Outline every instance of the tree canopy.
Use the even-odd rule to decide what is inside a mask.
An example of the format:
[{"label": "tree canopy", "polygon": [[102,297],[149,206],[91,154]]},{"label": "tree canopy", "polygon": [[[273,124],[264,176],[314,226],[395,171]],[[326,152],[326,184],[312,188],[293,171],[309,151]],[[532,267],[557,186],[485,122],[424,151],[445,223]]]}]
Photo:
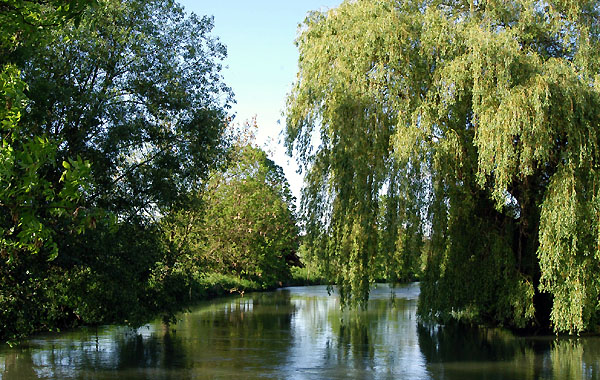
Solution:
[{"label": "tree canopy", "polygon": [[[426,263],[419,312],[422,318],[485,321],[520,327],[552,325],[556,331],[580,332],[598,325],[600,308],[600,274],[598,179],[600,103],[600,7],[596,1],[440,1],[361,0],[344,2],[338,9],[311,13],[301,28],[297,42],[300,53],[298,79],[288,99],[286,140],[290,154],[295,150],[307,173],[302,204],[310,246],[319,252],[329,273],[335,275],[345,302],[366,300],[379,245],[387,245],[386,252],[395,252],[403,232],[427,235]],[[377,218],[382,199],[403,199],[387,218]],[[399,262],[390,254],[389,266]],[[378,231],[396,231],[384,237]]]},{"label": "tree canopy", "polygon": [[238,140],[230,150],[227,165],[223,168],[213,171],[202,192],[198,193],[197,202],[171,214],[163,220],[163,228],[174,251],[186,258],[182,261],[204,273],[215,273],[232,275],[255,282],[265,288],[276,286],[290,277],[290,266],[297,261],[298,229],[296,222],[294,199],[282,169],[267,157],[266,152],[247,141]]},{"label": "tree canopy", "polygon": [[211,34],[213,19],[185,13],[180,5],[170,0],[35,1],[17,0],[0,4],[0,43],[2,71],[0,75],[0,144],[0,210],[0,338],[11,340],[38,330],[79,323],[140,323],[160,312],[172,313],[184,307],[182,301],[172,306],[155,298],[168,295],[167,278],[154,275],[167,259],[157,220],[202,188],[209,172],[222,160],[229,144],[223,133],[228,122],[228,108],[233,100],[231,90],[222,82],[220,61],[226,56],[226,48]]},{"label": "tree canopy", "polygon": [[186,15],[181,7],[173,1],[103,1],[77,23],[53,32],[53,42],[42,49],[34,48],[23,63],[24,78],[29,85],[28,95],[31,101],[24,119],[26,126],[47,134],[61,142],[57,153],[64,157],[79,156],[92,162],[92,187],[86,197],[88,206],[107,209],[125,218],[148,217],[174,204],[192,190],[198,188],[214,164],[221,159],[225,147],[221,139],[227,120],[226,111],[232,101],[232,91],[222,82],[220,61],[226,56],[226,48],[211,34],[213,19],[207,16]]}]

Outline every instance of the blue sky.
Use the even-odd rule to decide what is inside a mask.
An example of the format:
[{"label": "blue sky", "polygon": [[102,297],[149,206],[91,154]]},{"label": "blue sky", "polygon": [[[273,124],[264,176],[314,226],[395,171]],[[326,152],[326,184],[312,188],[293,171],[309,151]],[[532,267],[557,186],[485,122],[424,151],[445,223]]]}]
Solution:
[{"label": "blue sky", "polygon": [[312,10],[325,10],[336,7],[343,1],[339,0],[257,0],[253,1],[233,0],[198,1],[188,0],[178,0],[185,10],[200,15],[213,15],[215,19],[215,27],[212,34],[227,46],[228,57],[224,64],[228,66],[223,73],[226,84],[233,89],[237,103],[232,111],[237,114],[236,121],[242,122],[256,116],[259,129],[257,138],[260,145],[268,144],[269,138],[273,140],[268,147],[272,154],[271,158],[283,168],[294,193],[298,198],[301,185],[301,178],[296,172],[295,159],[291,159],[285,155],[283,146],[278,144],[285,121],[281,114],[285,105],[285,99],[296,77],[298,53],[294,43],[298,26],[305,18],[307,13]]}]

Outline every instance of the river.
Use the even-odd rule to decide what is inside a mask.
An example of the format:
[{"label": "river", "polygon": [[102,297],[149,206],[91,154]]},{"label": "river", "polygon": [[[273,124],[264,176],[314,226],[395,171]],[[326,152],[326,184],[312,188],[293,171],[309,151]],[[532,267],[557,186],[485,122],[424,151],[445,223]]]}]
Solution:
[{"label": "river", "polygon": [[16,347],[0,346],[0,380],[53,379],[323,379],[600,379],[600,337],[573,338],[537,337],[518,337],[499,329],[471,329],[451,327],[422,327],[416,321],[416,307],[419,294],[418,283],[394,288],[381,284],[372,291],[368,309],[364,311],[340,311],[338,298],[321,286],[287,288],[271,292],[219,299],[203,303],[181,316],[179,322],[167,329],[158,321],[135,330],[117,326],[109,326],[36,336]]}]

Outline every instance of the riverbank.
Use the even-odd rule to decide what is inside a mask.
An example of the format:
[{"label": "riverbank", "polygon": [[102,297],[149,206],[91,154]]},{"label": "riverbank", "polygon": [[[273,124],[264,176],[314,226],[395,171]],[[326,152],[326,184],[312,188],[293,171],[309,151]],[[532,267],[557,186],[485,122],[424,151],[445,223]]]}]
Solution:
[{"label": "riverbank", "polygon": [[263,284],[231,275],[216,273],[207,274],[196,280],[193,289],[192,301],[200,301],[231,294],[242,294],[250,292],[270,291],[282,287],[297,286],[320,285],[327,285],[326,279],[314,271],[298,267],[292,267],[290,271],[291,276],[287,278],[272,284]]},{"label": "riverbank", "polygon": [[[146,290],[133,297],[127,307],[120,307],[118,314],[109,312],[94,314],[95,319],[87,318],[80,308],[67,309],[60,315],[51,314],[34,317],[38,314],[30,312],[28,322],[31,326],[16,333],[12,333],[8,326],[0,326],[0,341],[14,345],[33,335],[47,332],[67,330],[86,326],[90,327],[113,324],[137,327],[157,318],[161,318],[166,323],[174,323],[178,314],[201,302],[224,296],[254,292],[263,292],[286,286],[317,285],[325,283],[324,279],[315,275],[315,271],[311,272],[304,268],[292,267],[289,277],[268,284],[241,278],[235,275],[216,273],[190,274],[182,276],[174,275],[166,276],[159,281],[150,282],[145,286]],[[87,305],[88,309],[93,305]]]},{"label": "riverbank", "polygon": [[199,301],[203,301],[232,294],[242,294],[253,292],[271,291],[278,288],[294,286],[327,285],[326,279],[314,271],[298,267],[292,267],[290,271],[290,277],[272,284],[263,284],[250,280],[231,275],[216,273],[207,274],[200,278],[196,279],[190,289],[190,293],[189,300],[192,305]]},{"label": "riverbank", "polygon": [[243,295],[247,293],[272,291],[278,288],[295,286],[326,285],[328,281],[315,270],[310,270],[305,267],[290,267],[290,277],[269,283],[262,283],[228,274],[214,273],[204,274],[190,278],[185,282],[181,282],[167,289],[163,288],[164,293],[162,308],[157,311],[153,318],[161,317],[165,325],[177,322],[176,316],[181,312],[187,310],[200,302],[206,301],[229,295]]}]

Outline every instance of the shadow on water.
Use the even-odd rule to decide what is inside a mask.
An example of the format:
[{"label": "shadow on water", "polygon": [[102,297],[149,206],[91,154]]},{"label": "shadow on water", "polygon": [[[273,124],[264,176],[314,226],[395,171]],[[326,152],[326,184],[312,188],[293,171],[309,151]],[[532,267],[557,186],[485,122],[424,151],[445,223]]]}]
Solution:
[{"label": "shadow on water", "polygon": [[0,380],[41,379],[111,379],[124,378],[147,379],[168,379],[173,378],[160,371],[145,371],[146,369],[167,368],[175,367],[186,354],[186,350],[181,341],[169,333],[140,334],[125,328],[107,328],[100,331],[98,342],[96,346],[96,336],[86,330],[64,334],[39,337],[22,347],[10,350],[7,354],[0,356]]},{"label": "shadow on water", "polygon": [[249,371],[266,375],[273,372],[286,355],[286,350],[291,344],[290,322],[293,309],[288,292],[252,295],[245,297],[229,298],[211,302],[200,306],[192,312],[184,314],[178,323],[167,328],[160,321],[135,330],[116,326],[101,328],[96,335],[95,329],[85,329],[59,334],[49,334],[33,338],[16,348],[0,348],[0,380],[45,379],[159,379],[223,378]]},{"label": "shadow on water", "polygon": [[[135,334],[119,341],[115,353],[114,368],[118,370],[133,368],[179,368],[184,367],[187,360],[187,351],[181,338],[163,326],[161,326],[161,333],[155,334],[149,337],[145,337],[140,334]],[[94,364],[89,367],[96,367]]]},{"label": "shadow on water", "polygon": [[472,327],[461,325],[439,326],[428,326],[418,325],[419,346],[428,364],[428,369],[433,379],[480,379],[484,374],[486,379],[500,380],[505,379],[600,379],[600,337],[574,338],[557,338],[553,336],[539,337],[516,337],[509,332],[501,329]]},{"label": "shadow on water", "polygon": [[55,379],[158,379],[220,379],[243,378],[290,379],[425,379],[447,380],[462,379],[600,379],[600,337],[589,337],[577,339],[548,337],[518,337],[499,329],[470,328],[462,326],[440,326],[426,327],[416,323],[417,284],[396,289],[381,287],[373,292],[366,311],[340,310],[338,297],[328,296],[325,287],[306,287],[228,298],[207,302],[182,315],[178,323],[167,328],[160,321],[135,330],[115,326],[34,337],[17,348],[0,347],[0,380]]}]

